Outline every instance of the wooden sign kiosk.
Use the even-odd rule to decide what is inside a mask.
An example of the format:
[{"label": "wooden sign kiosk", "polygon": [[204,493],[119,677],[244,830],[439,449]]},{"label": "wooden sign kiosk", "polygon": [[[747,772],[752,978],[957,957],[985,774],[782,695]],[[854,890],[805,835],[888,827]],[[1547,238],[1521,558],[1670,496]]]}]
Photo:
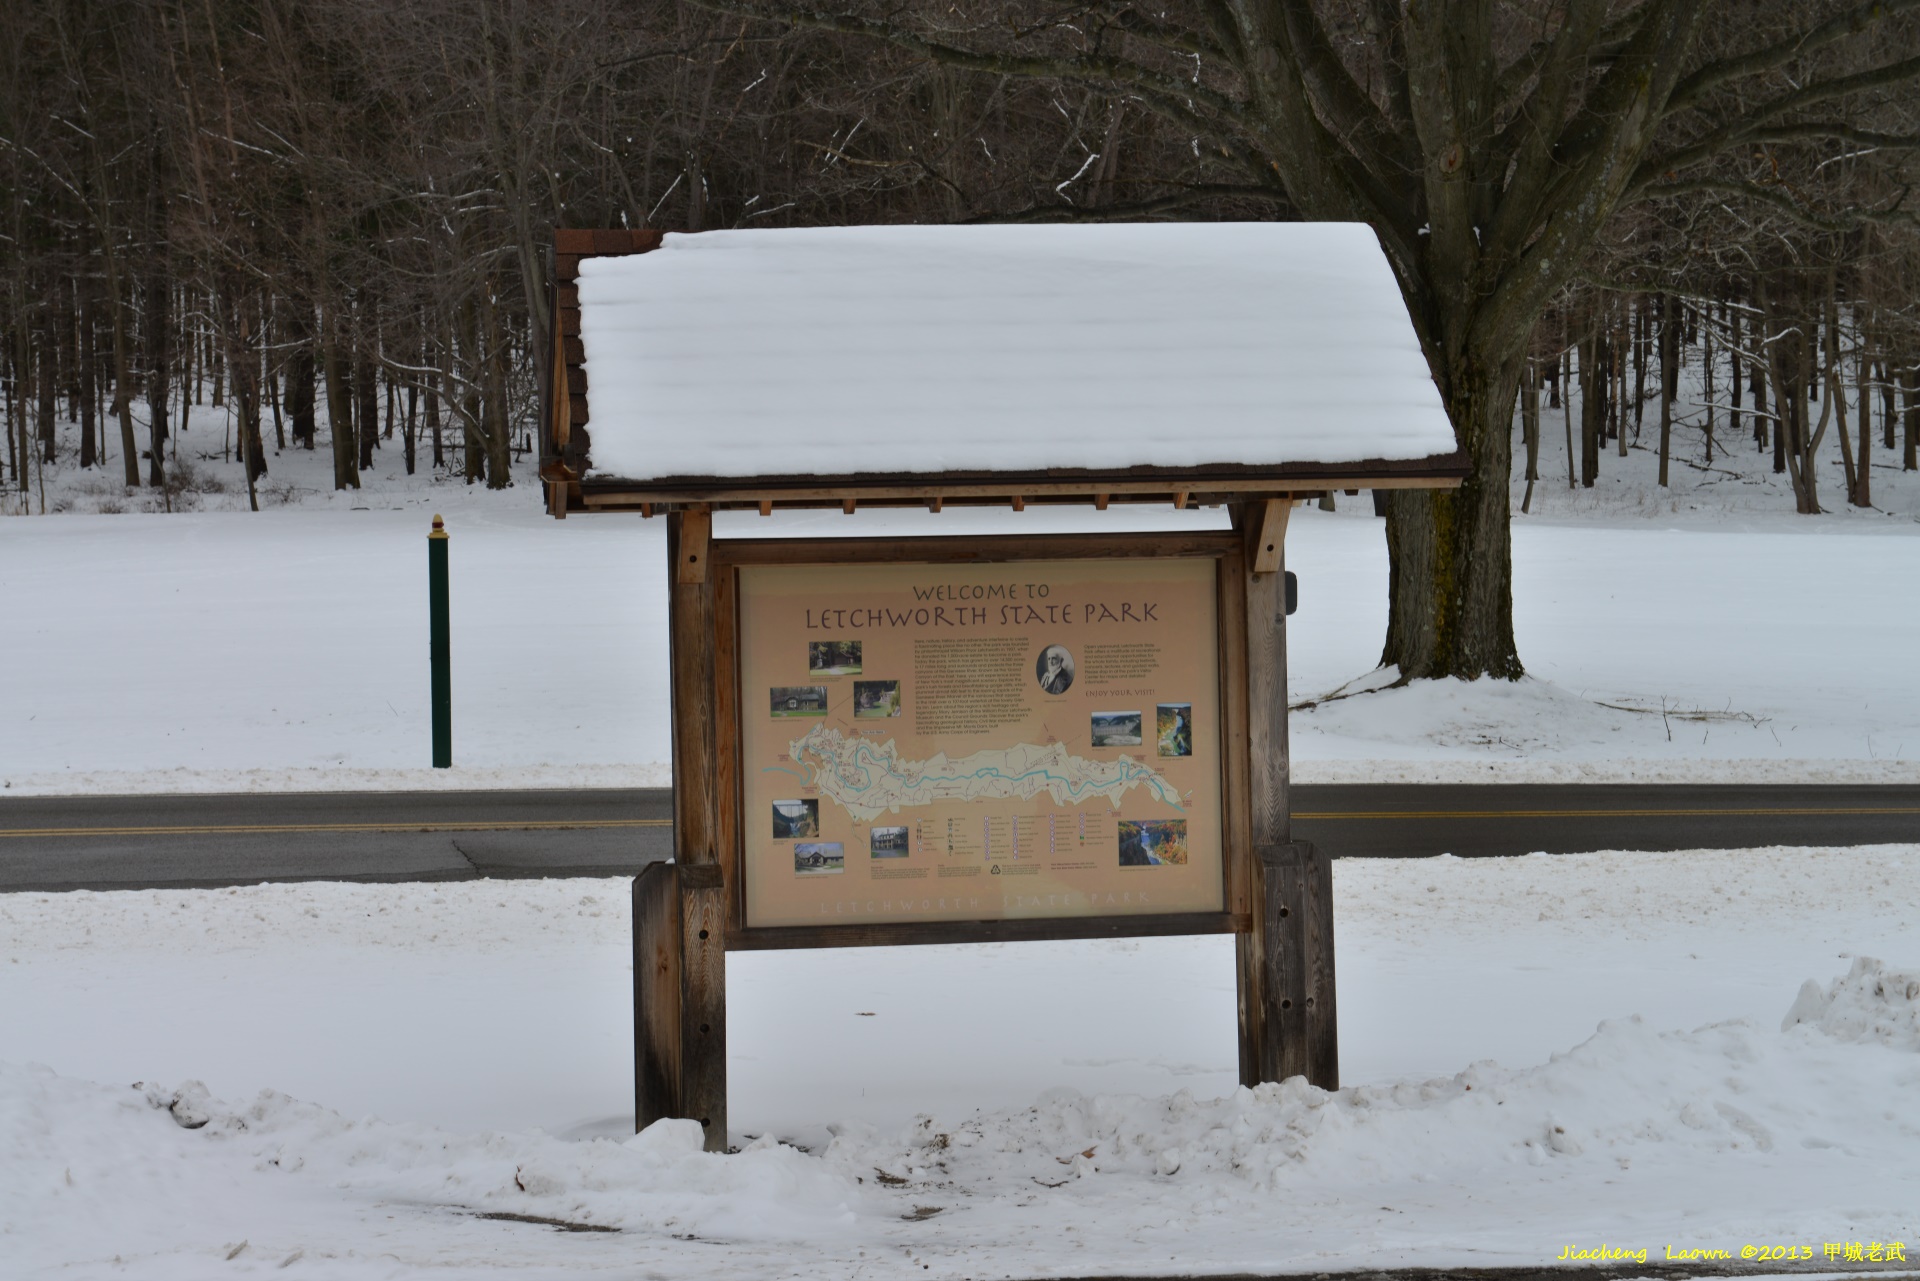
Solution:
[{"label": "wooden sign kiosk", "polygon": [[[727,1147],[726,952],[736,950],[1232,932],[1238,955],[1240,1078],[1247,1085],[1295,1076],[1338,1087],[1331,878],[1327,855],[1289,836],[1283,541],[1293,503],[1333,490],[1456,486],[1466,473],[1384,261],[1364,227],[1155,225],[887,228],[717,233],[557,231],[553,293],[555,331],[541,467],[549,513],[614,512],[665,517],[669,563],[675,857],[635,878],[636,1124],[670,1116],[699,1119],[713,1151]],[[715,512],[992,505],[1017,513],[1040,503],[1225,508],[1231,527],[1184,532],[858,538],[714,538]],[[1292,308],[1312,323],[1275,326]]]}]

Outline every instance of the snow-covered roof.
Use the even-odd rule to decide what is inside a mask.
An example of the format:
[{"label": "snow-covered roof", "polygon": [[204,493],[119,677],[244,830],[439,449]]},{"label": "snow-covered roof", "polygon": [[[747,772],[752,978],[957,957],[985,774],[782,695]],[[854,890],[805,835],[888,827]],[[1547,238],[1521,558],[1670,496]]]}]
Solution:
[{"label": "snow-covered roof", "polygon": [[1456,441],[1383,252],[1365,225],[1316,223],[909,226],[667,233],[655,251],[580,259],[577,285],[586,392],[591,402],[588,480],[920,476],[1339,465],[1431,459],[1455,453]]}]

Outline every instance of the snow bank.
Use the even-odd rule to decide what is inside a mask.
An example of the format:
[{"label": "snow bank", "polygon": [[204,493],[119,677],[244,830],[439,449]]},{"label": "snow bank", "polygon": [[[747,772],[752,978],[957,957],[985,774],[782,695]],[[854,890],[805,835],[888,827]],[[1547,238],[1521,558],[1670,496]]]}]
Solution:
[{"label": "snow bank", "polygon": [[[486,1215],[519,1215],[647,1235],[666,1245],[697,1239],[796,1247],[847,1237],[860,1185],[794,1150],[770,1144],[729,1158],[704,1154],[696,1122],[668,1120],[624,1141],[567,1142],[538,1134],[462,1134],[368,1118],[358,1120],[269,1091],[238,1105],[212,1097],[195,1081],[173,1088],[136,1083],[130,1088],[71,1080],[39,1068],[0,1063],[0,1248],[13,1278],[46,1274],[205,1277],[213,1265],[231,1262],[241,1274],[303,1264],[328,1276],[473,1275],[472,1238],[505,1235]],[[533,1260],[509,1255],[494,1267],[508,1273]]]},{"label": "snow bank", "polygon": [[[1909,992],[1920,950],[1920,846],[1338,861],[1335,876],[1344,1089],[1235,1088],[1233,945],[1219,937],[733,954],[728,965],[734,1157],[700,1155],[685,1126],[631,1138],[631,955],[624,879],[0,894],[0,1060],[0,1198],[0,1254],[11,1277],[119,1275],[198,1281],[228,1271],[335,1277],[657,1275],[685,1278],[1319,1272],[1346,1267],[1543,1265],[1571,1243],[1739,1250],[1743,1242],[1920,1241],[1920,1089]],[[1845,968],[1849,952],[1882,957],[1794,1004],[1802,1024],[1775,1030],[1801,980]],[[529,1219],[622,1230],[566,1232]]]},{"label": "snow bank", "polygon": [[[850,1170],[871,1164],[910,1181],[948,1180],[965,1189],[1019,1176],[1046,1188],[1105,1174],[1165,1186],[1220,1185],[1296,1197],[1337,1187],[1364,1201],[1363,1188],[1405,1182],[1479,1186],[1489,1196],[1542,1179],[1583,1184],[1642,1166],[1672,1174],[1685,1165],[1729,1182],[1763,1173],[1743,1167],[1742,1157],[1823,1147],[1807,1138],[1865,1140],[1875,1104],[1826,1097],[1846,1080],[1905,1081],[1897,1096],[1920,1103],[1920,1088],[1907,1065],[1877,1055],[1821,1055],[1739,1019],[1687,1032],[1657,1030],[1639,1016],[1605,1021],[1589,1039],[1538,1067],[1512,1070],[1486,1060],[1448,1078],[1319,1090],[1297,1078],[1216,1099],[1085,1096],[1070,1090],[1049,1092],[1030,1109],[981,1117],[927,1116],[903,1138],[840,1137],[825,1155]],[[1894,1180],[1920,1188],[1920,1160],[1908,1157],[1888,1170]],[[1914,1113],[1894,1103],[1899,1134],[1920,1138]],[[1564,1161],[1552,1174],[1523,1175],[1513,1166],[1546,1167]]]},{"label": "snow bank", "polygon": [[1920,971],[1889,971],[1879,959],[1857,956],[1848,974],[1831,982],[1823,991],[1814,979],[1807,980],[1782,1023],[1783,1032],[1805,1023],[1837,1041],[1874,1042],[1920,1052]]},{"label": "snow bank", "polygon": [[629,478],[1259,465],[1413,459],[1454,453],[1456,442],[1389,266],[1372,231],[1359,223],[899,226],[670,233],[654,253],[582,260],[579,281],[594,473]]},{"label": "snow bank", "polygon": [[[457,1134],[425,1126],[356,1119],[269,1090],[241,1105],[218,1100],[195,1080],[171,1089],[138,1082],[132,1088],[139,1100],[181,1129],[199,1130],[205,1159],[237,1158],[253,1171],[306,1172],[332,1186],[414,1205],[440,1205],[482,1213],[501,1210],[655,1233],[798,1243],[846,1234],[860,1187],[789,1147],[767,1142],[730,1158],[704,1152],[701,1127],[691,1120],[665,1120],[625,1140],[564,1141],[539,1134]],[[117,1106],[112,1117],[137,1145],[158,1126]]]},{"label": "snow bank", "polygon": [[[539,1133],[467,1133],[346,1116],[269,1090],[241,1104],[214,1098],[200,1084],[103,1086],[0,1063],[0,1236],[28,1276],[112,1263],[117,1276],[190,1276],[222,1259],[248,1271],[304,1264],[334,1277],[499,1275],[537,1265],[545,1276],[652,1267],[679,1277],[1081,1275],[1103,1271],[1326,1271],[1355,1266],[1547,1264],[1570,1242],[1648,1251],[1839,1240],[1909,1241],[1920,1235],[1920,1082],[1910,1055],[1842,1029],[1837,1039],[1766,1030],[1744,1019],[1667,1032],[1636,1016],[1606,1021],[1580,1044],[1540,1065],[1513,1070],[1485,1060],[1447,1077],[1378,1082],[1325,1093],[1297,1079],[1216,1097],[1093,1095],[1057,1088],[1014,1110],[935,1109],[904,1126],[847,1125],[815,1155],[762,1136],[731,1156],[703,1154],[697,1124],[666,1120],[631,1138],[567,1142]],[[1886,988],[1893,975],[1866,961],[1828,989],[1828,1008]]]}]

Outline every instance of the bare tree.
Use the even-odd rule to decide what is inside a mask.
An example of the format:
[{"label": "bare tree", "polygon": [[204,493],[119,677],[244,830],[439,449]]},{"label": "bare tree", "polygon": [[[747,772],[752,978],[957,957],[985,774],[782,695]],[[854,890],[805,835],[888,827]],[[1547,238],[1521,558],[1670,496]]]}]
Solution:
[{"label": "bare tree", "polygon": [[[1115,0],[1062,9],[1032,2],[995,5],[977,15],[944,7],[835,12],[753,0],[699,0],[714,9],[783,24],[880,40],[936,66],[1089,87],[1157,114],[1218,157],[1227,183],[1282,199],[1306,218],[1368,222],[1377,232],[1395,270],[1473,475],[1458,493],[1397,492],[1387,500],[1392,602],[1382,663],[1399,667],[1401,678],[1521,674],[1512,632],[1508,500],[1513,405],[1527,341],[1550,300],[1581,273],[1611,218],[1634,201],[1688,197],[1741,198],[1804,213],[1787,183],[1766,180],[1769,149],[1786,144],[1911,149],[1916,138],[1879,134],[1860,124],[1875,105],[1920,74],[1911,19],[1918,0],[1752,5],[1739,0],[1495,5],[1488,0],[1401,4],[1385,0],[1210,0],[1161,8]],[[1172,190],[1144,211],[1211,193]],[[1844,210],[1847,217],[1895,215],[1898,209]],[[1080,216],[1055,206],[1034,216]]]}]

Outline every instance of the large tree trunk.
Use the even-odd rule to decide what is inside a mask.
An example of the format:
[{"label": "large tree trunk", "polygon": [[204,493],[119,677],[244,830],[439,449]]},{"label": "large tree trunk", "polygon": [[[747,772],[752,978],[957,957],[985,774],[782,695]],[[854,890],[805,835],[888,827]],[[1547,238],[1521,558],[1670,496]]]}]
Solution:
[{"label": "large tree trunk", "polygon": [[149,283],[146,300],[148,333],[149,380],[146,389],[149,411],[149,486],[164,490],[165,443],[169,435],[168,421],[170,394],[170,363],[171,359],[169,291],[165,277],[157,274]]},{"label": "large tree trunk", "polygon": [[[1633,375],[1634,439],[1638,441],[1644,422],[1645,384],[1652,324],[1651,309],[1646,296],[1641,295],[1635,298],[1632,315],[1633,347]],[[1663,345],[1665,329],[1670,319],[1667,298],[1663,295],[1660,321]]]},{"label": "large tree trunk", "polygon": [[336,491],[360,487],[355,450],[352,401],[341,350],[338,320],[331,311],[321,318],[321,354],[330,423],[330,433]]},{"label": "large tree trunk", "polygon": [[1729,427],[1730,437],[1737,436],[1741,429],[1742,388],[1742,364],[1740,356],[1741,331],[1740,324],[1741,311],[1737,302],[1730,302],[1727,307],[1728,323],[1727,351],[1729,362],[1728,374],[1730,403],[1729,408]]},{"label": "large tree trunk", "polygon": [[[294,345],[286,367],[284,398],[286,411],[292,422],[292,434],[295,442],[308,451],[315,450],[316,426],[315,384],[316,370],[310,323],[297,318],[288,324],[289,337]],[[307,313],[304,306],[296,305],[296,318]]]},{"label": "large tree trunk", "polygon": [[1596,321],[1579,343],[1579,384],[1581,395],[1581,484],[1590,489],[1597,481],[1606,414],[1607,390],[1610,384],[1604,357],[1604,342]]},{"label": "large tree trunk", "polygon": [[486,403],[484,420],[486,427],[485,440],[488,457],[487,478],[489,487],[499,489],[511,484],[511,444],[507,397],[507,343],[498,308],[493,302],[489,291],[484,302]]},{"label": "large tree trunk", "polygon": [[1705,420],[1704,430],[1705,464],[1709,466],[1713,463],[1715,420],[1715,388],[1712,334],[1710,328],[1702,343],[1702,367],[1704,384]]},{"label": "large tree trunk", "polygon": [[37,433],[40,461],[44,464],[56,462],[57,442],[56,428],[57,412],[57,374],[54,336],[50,324],[42,327],[38,346],[36,387],[37,393]]},{"label": "large tree trunk", "polygon": [[19,447],[19,440],[24,420],[24,406],[21,400],[24,390],[21,384],[21,375],[12,350],[12,334],[6,334],[5,352],[0,354],[0,382],[4,383],[6,417],[5,428],[10,474],[17,483],[21,473]]},{"label": "large tree trunk", "polygon": [[[1857,474],[1851,497],[1854,505],[1861,507],[1871,507],[1871,469],[1872,443],[1871,418],[1872,391],[1871,386],[1871,364],[1867,356],[1865,332],[1860,333],[1860,348],[1857,359],[1857,419],[1858,443]],[[1843,421],[1840,425],[1841,436],[1845,435],[1846,425]]]},{"label": "large tree trunk", "polygon": [[32,360],[30,342],[26,325],[20,322],[13,331],[14,349],[12,353],[13,393],[10,404],[12,419],[9,424],[9,451],[15,484],[22,494],[28,493],[30,487],[28,478],[31,454],[29,400],[31,393]]},{"label": "large tree trunk", "polygon": [[376,374],[378,339],[375,333],[365,332],[355,345],[354,378],[356,439],[358,446],[358,466],[361,471],[371,470],[379,432],[378,393]]},{"label": "large tree trunk", "polygon": [[1559,381],[1565,389],[1560,401],[1563,419],[1568,483],[1569,492],[1576,488],[1575,463],[1575,450],[1572,417],[1573,392],[1572,387],[1573,348],[1568,345],[1559,359],[1561,375]]},{"label": "large tree trunk", "polygon": [[80,465],[82,469],[92,468],[99,461],[97,408],[97,346],[92,286],[84,279],[79,283],[78,360],[79,407],[81,428],[80,451]]},{"label": "large tree trunk", "polygon": [[408,476],[415,474],[417,460],[416,435],[419,390],[417,381],[409,381],[407,392],[407,405],[404,429],[403,454],[405,472]]},{"label": "large tree trunk", "polygon": [[1382,665],[1398,667],[1401,680],[1454,676],[1473,679],[1485,674],[1514,680],[1523,674],[1512,631],[1509,490],[1511,425],[1518,383],[1519,356],[1495,363],[1469,356],[1444,384],[1448,411],[1473,471],[1460,489],[1452,491],[1401,490],[1388,493],[1386,527],[1390,560],[1390,610]]},{"label": "large tree trunk", "polygon": [[1530,356],[1526,361],[1522,392],[1522,425],[1526,462],[1525,475],[1526,487],[1521,510],[1523,514],[1529,513],[1535,486],[1539,478],[1538,466],[1540,439],[1540,405],[1539,386],[1540,380],[1538,359]]},{"label": "large tree trunk", "polygon": [[445,467],[439,392],[442,377],[437,370],[428,375],[425,409],[425,420],[431,439],[432,465],[436,472]]},{"label": "large tree trunk", "polygon": [[457,402],[450,397],[450,410],[457,403],[463,431],[463,474],[469,484],[486,479],[486,453],[482,436],[481,405],[477,381],[484,373],[479,348],[478,305],[470,298],[460,306],[461,360],[467,367]]},{"label": "large tree trunk", "polygon": [[1673,400],[1677,392],[1678,334],[1675,311],[1671,295],[1661,295],[1658,334],[1660,374],[1659,447],[1657,484],[1661,487],[1669,487],[1670,450]]},{"label": "large tree trunk", "polygon": [[240,295],[234,301],[229,319],[226,362],[231,372],[234,400],[238,411],[239,431],[247,477],[251,510],[258,511],[256,484],[268,471],[261,434],[261,410],[258,377],[258,354],[254,349],[252,300]]},{"label": "large tree trunk", "polygon": [[1903,471],[1920,470],[1920,353],[1908,352],[1902,376],[1904,408]]}]

